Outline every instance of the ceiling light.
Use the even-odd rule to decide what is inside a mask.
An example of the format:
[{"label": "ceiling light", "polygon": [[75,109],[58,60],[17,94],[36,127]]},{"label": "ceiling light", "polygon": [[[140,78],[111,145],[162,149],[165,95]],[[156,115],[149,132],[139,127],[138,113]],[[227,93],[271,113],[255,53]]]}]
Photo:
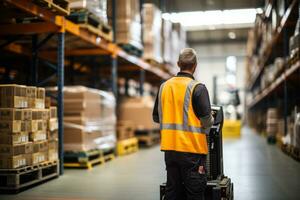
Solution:
[{"label": "ceiling light", "polygon": [[232,39],[236,39],[236,34],[233,32],[229,32],[228,35],[229,38]]},{"label": "ceiling light", "polygon": [[164,13],[162,18],[171,20],[173,22],[180,22],[187,30],[192,29],[207,29],[211,26],[238,25],[242,26],[245,25],[249,26],[253,26],[257,12],[255,8],[249,9],[242,9],[222,10],[200,11],[187,12],[171,13]]}]

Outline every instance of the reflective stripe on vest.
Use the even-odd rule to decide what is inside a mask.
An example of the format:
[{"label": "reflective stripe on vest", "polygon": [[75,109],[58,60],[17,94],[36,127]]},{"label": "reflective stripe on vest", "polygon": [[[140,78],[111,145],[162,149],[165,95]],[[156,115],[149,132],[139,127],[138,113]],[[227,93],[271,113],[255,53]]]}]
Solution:
[{"label": "reflective stripe on vest", "polygon": [[159,92],[158,110],[160,125],[160,129],[163,130],[172,130],[185,131],[190,132],[204,134],[202,133],[209,134],[209,129],[205,129],[200,127],[190,126],[188,124],[189,108],[191,97],[192,89],[198,81],[192,80],[188,85],[185,93],[183,107],[183,123],[181,124],[174,124],[176,123],[168,124],[163,123],[163,117],[161,101],[162,97],[162,91],[164,86],[164,82],[161,86]]}]

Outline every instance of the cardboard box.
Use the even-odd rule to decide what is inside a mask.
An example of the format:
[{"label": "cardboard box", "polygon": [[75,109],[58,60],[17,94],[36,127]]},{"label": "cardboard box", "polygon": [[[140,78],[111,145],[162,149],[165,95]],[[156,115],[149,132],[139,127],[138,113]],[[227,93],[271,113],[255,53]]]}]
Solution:
[{"label": "cardboard box", "polygon": [[48,151],[44,152],[40,152],[34,153],[31,155],[31,159],[30,163],[33,165],[38,164],[44,162],[48,160]]},{"label": "cardboard box", "polygon": [[26,97],[34,99],[37,97],[37,87],[33,86],[27,86],[26,89]]},{"label": "cardboard box", "polygon": [[3,108],[27,108],[28,106],[28,99],[26,97],[12,96],[1,96],[0,101],[0,107]]},{"label": "cardboard box", "polygon": [[0,156],[0,168],[3,169],[13,169],[28,165],[28,163],[25,155],[19,155],[15,156]]},{"label": "cardboard box", "polygon": [[77,129],[67,128],[69,129],[64,129],[64,150],[67,151],[87,151],[93,149],[97,149],[98,147],[96,143],[95,144],[95,140],[102,137],[103,136],[102,132],[98,131],[90,132],[86,132],[82,130],[78,129]]},{"label": "cardboard box", "polygon": [[48,160],[50,161],[54,161],[58,160],[58,150],[56,149],[49,149],[48,152]]},{"label": "cardboard box", "polygon": [[8,96],[13,96],[26,97],[26,86],[22,85],[10,84],[1,84],[0,87],[0,95],[1,97]]},{"label": "cardboard box", "polygon": [[0,107],[3,108],[24,108],[28,107],[28,103],[26,95],[26,88],[25,86],[12,84],[13,85],[0,85]]},{"label": "cardboard box", "polygon": [[42,109],[46,108],[45,107],[45,99],[41,99],[35,98],[37,99],[33,99],[33,108]]},{"label": "cardboard box", "polygon": [[57,107],[55,106],[51,106],[49,109],[49,117],[50,119],[57,118]]},{"label": "cardboard box", "polygon": [[0,155],[9,155],[13,156],[23,154],[32,153],[33,150],[33,146],[31,142],[27,142],[29,143],[14,145],[7,145],[1,144],[0,147]]},{"label": "cardboard box", "polygon": [[58,129],[58,119],[56,118],[51,118],[53,119],[49,119],[48,122],[48,130],[50,131],[54,131]]},{"label": "cardboard box", "polygon": [[48,146],[49,150],[52,149],[57,150],[58,148],[58,139],[53,139],[48,141]]},{"label": "cardboard box", "polygon": [[122,140],[127,139],[133,137],[134,137],[134,133],[135,129],[134,124],[133,122],[124,120],[125,121],[118,121],[117,126],[117,134],[118,140]]},{"label": "cardboard box", "polygon": [[42,152],[48,151],[48,145],[49,147],[48,142],[49,141],[36,141],[38,142],[33,142],[33,153]]},{"label": "cardboard box", "polygon": [[58,137],[58,130],[53,131],[49,131],[48,129],[47,134],[48,141],[49,140],[57,139]]},{"label": "cardboard box", "polygon": [[24,126],[24,124],[23,122],[19,120],[9,121],[0,120],[0,131],[3,132],[9,132],[16,133],[21,132],[22,129],[25,129],[22,126],[22,123],[23,125]]},{"label": "cardboard box", "polygon": [[51,98],[52,97],[46,97],[45,100],[45,108],[48,108],[48,110],[51,106],[51,101],[52,103]]},{"label": "cardboard box", "polygon": [[42,119],[46,120],[49,119],[49,110],[47,109],[32,109],[32,120],[44,120]]},{"label": "cardboard box", "polygon": [[29,134],[27,132],[17,133],[7,133],[3,132],[1,133],[0,134],[0,144],[17,145],[15,144],[27,143],[29,140]]},{"label": "cardboard box", "polygon": [[39,99],[40,99],[44,101],[45,101],[45,88],[38,87],[37,90],[37,94],[36,98]]},{"label": "cardboard box", "polygon": [[34,142],[46,140],[47,138],[47,132],[45,131],[39,131],[35,132],[29,133],[29,140]]},{"label": "cardboard box", "polygon": [[0,108],[0,120],[8,121],[15,120],[22,120],[22,109],[6,108]]},{"label": "cardboard box", "polygon": [[46,131],[47,129],[47,121],[43,120],[33,120],[25,122],[28,124],[28,129],[27,127],[28,132]]}]

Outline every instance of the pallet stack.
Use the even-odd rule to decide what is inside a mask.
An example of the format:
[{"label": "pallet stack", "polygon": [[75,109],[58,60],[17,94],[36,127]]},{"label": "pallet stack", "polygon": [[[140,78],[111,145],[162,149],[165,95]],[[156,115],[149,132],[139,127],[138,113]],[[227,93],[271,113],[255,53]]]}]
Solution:
[{"label": "pallet stack", "polygon": [[80,24],[81,29],[86,29],[100,36],[106,40],[108,41],[112,41],[112,33],[113,35],[111,28],[108,24],[107,11],[107,0],[70,0],[70,3],[71,13],[67,18],[75,23]]},{"label": "pallet stack", "polygon": [[135,130],[135,135],[138,139],[140,144],[147,146],[151,146],[158,143],[159,141],[159,133],[158,128],[159,130],[158,124],[154,123],[152,119],[152,114],[154,102],[151,96],[145,96],[143,97],[128,97],[123,99],[119,107],[119,120],[126,120],[130,121],[134,124]]},{"label": "pallet stack", "polygon": [[162,23],[162,16],[161,12],[154,4],[150,3],[144,3],[143,6],[142,14],[143,20],[143,37],[144,51],[143,58],[151,63],[156,64],[162,63],[162,39],[161,35]]},{"label": "pallet stack", "polygon": [[276,134],[278,130],[278,124],[277,109],[275,108],[269,108],[267,111],[266,127],[267,137],[267,141],[272,144],[276,143]]},{"label": "pallet stack", "polygon": [[[114,33],[116,37],[116,43],[120,45],[124,50],[132,54],[137,56],[141,56],[143,51],[141,36],[142,30],[141,25],[140,0],[123,0],[118,2],[116,12],[116,32]],[[112,10],[112,0],[108,0],[108,9],[109,23],[111,26],[113,21]]]},{"label": "pallet stack", "polygon": [[[102,164],[105,160],[113,158],[116,144],[116,132],[115,128],[116,124],[115,107],[115,99],[112,94],[107,92],[89,88],[82,86],[64,86],[64,152],[65,150],[64,159],[64,166],[69,167],[90,168],[95,164]],[[49,88],[50,93],[56,94],[56,89]]]},{"label": "pallet stack", "polygon": [[[45,166],[52,169],[51,177],[58,176],[58,168],[57,127],[58,127],[57,120],[56,107],[45,108],[45,88],[29,87],[21,85],[0,85],[0,171],[0,177],[8,181],[0,182],[0,190],[17,190],[26,185],[30,185],[37,182],[42,181],[48,178],[42,175],[36,176],[37,171],[42,171],[45,167]],[[33,179],[27,179],[23,181],[20,172],[26,167],[26,173],[22,173],[23,176],[31,177]],[[8,176],[19,177],[12,181],[8,180]]]},{"label": "pallet stack", "polygon": [[128,120],[122,120],[124,121],[119,120],[117,124],[117,140],[118,138],[117,147],[117,154],[120,156],[136,152],[138,149],[138,141],[136,137],[133,136],[135,136],[134,131],[135,133],[135,127],[133,122]]}]

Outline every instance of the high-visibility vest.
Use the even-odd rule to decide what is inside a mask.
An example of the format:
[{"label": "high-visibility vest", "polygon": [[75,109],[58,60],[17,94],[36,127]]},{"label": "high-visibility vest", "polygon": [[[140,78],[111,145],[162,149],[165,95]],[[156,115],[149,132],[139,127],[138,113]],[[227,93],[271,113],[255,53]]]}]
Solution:
[{"label": "high-visibility vest", "polygon": [[198,82],[188,77],[173,77],[161,85],[159,92],[158,108],[159,114],[160,125],[161,135],[161,150],[165,151],[170,150],[174,151],[183,152],[202,154],[207,154],[208,152],[207,142],[206,138],[207,130],[203,129],[201,122],[197,117],[194,112],[192,105],[192,97],[193,91]]}]

